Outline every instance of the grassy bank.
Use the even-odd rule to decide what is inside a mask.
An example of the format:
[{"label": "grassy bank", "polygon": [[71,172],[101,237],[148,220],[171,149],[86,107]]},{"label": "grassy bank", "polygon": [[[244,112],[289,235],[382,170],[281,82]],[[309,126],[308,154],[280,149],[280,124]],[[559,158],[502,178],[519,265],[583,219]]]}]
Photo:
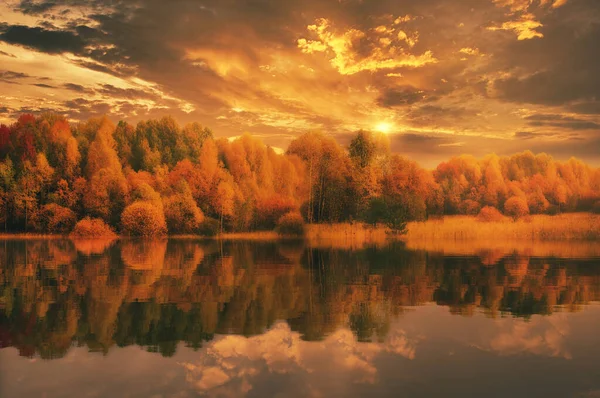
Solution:
[{"label": "grassy bank", "polygon": [[[556,242],[584,242],[579,246],[594,247],[600,239],[600,215],[585,213],[571,213],[554,216],[536,215],[515,222],[508,218],[499,222],[481,222],[471,216],[447,216],[440,219],[408,223],[408,234],[399,237],[412,247],[431,250],[460,245],[472,247],[478,242],[480,247],[502,247],[504,251],[512,248],[522,249],[535,246],[545,242],[548,250]],[[357,223],[325,224],[309,225],[307,229],[307,238],[311,245],[345,248],[359,247],[370,244],[379,245],[397,237],[389,234],[387,229],[383,227],[374,228],[367,225]],[[596,252],[590,249],[583,249],[585,253]]]},{"label": "grassy bank", "polygon": [[[476,241],[492,243],[508,241],[514,242],[533,241],[586,241],[591,242],[600,241],[600,215],[585,213],[570,213],[553,216],[535,215],[521,220],[513,221],[507,218],[503,221],[495,222],[482,222],[471,216],[446,216],[442,218],[423,222],[409,222],[407,235],[393,235],[385,226],[375,227],[359,223],[321,224],[306,225],[306,239],[311,243],[325,243],[332,246],[350,247],[368,244],[382,244],[392,239],[400,238],[408,242],[423,242]],[[212,237],[204,237],[196,235],[175,235],[170,238],[187,239],[196,239],[200,238],[234,240],[267,240],[284,239],[274,231],[256,231],[252,232],[225,233]],[[0,234],[0,239],[57,239],[66,237],[61,235],[35,234]]]},{"label": "grassy bank", "polygon": [[473,239],[504,240],[600,240],[600,215],[585,213],[569,213],[554,216],[542,215],[536,215],[517,221],[507,220],[499,222],[480,222],[475,217],[465,216],[448,216],[441,219],[409,223],[406,238],[412,240],[416,239],[469,240]]}]

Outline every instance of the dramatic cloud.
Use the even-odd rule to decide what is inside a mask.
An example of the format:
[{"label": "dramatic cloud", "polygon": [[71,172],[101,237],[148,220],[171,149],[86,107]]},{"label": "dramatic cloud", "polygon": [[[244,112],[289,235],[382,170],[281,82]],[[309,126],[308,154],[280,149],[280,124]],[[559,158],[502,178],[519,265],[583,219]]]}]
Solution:
[{"label": "dramatic cloud", "polygon": [[[507,154],[525,149],[546,150],[558,157],[580,156],[593,163],[600,164],[600,155],[589,150],[600,138],[600,57],[596,49],[600,38],[600,2],[593,0],[441,0],[419,1],[310,0],[300,3],[271,0],[178,1],[122,0],[8,0],[0,3],[0,101],[7,110],[0,117],[1,122],[9,122],[21,109],[36,112],[52,109],[75,120],[108,112],[113,118],[133,121],[170,114],[182,123],[197,121],[212,128],[218,136],[237,136],[246,131],[262,136],[268,144],[284,149],[295,136],[309,130],[322,130],[344,140],[358,129],[374,129],[383,124],[390,127],[395,149],[430,165],[460,152],[480,153],[483,148]],[[555,119],[543,119],[543,115],[558,115]]]}]

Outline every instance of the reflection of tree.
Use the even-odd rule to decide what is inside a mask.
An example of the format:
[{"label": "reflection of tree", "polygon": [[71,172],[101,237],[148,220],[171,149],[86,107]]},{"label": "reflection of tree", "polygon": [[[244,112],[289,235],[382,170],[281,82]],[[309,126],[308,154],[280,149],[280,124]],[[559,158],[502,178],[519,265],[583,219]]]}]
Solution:
[{"label": "reflection of tree", "polygon": [[476,256],[446,257],[431,252],[408,250],[400,243],[354,251],[308,248],[299,243],[200,242],[192,240],[166,240],[154,242],[123,240],[85,250],[66,240],[3,241],[0,250],[0,346],[15,346],[26,356],[39,355],[43,358],[63,357],[73,343],[85,345],[91,350],[106,353],[113,346],[140,345],[166,356],[173,355],[180,341],[196,349],[219,333],[254,335],[263,333],[278,320],[284,320],[306,340],[321,340],[342,326],[349,326],[359,341],[383,340],[387,334],[391,320],[406,307],[431,302],[447,306],[453,314],[470,315],[479,310],[493,317],[506,313],[526,317],[536,314],[552,314],[559,306],[570,311],[578,310],[587,302],[600,299],[600,273],[591,261],[530,257],[516,254],[504,257]]}]

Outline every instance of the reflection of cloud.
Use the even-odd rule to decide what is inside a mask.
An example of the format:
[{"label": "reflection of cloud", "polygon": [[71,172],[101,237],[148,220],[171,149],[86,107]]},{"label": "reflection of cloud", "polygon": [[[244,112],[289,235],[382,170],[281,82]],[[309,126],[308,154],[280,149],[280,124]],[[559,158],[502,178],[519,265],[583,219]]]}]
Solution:
[{"label": "reflection of cloud", "polygon": [[530,321],[525,321],[513,319],[508,319],[499,321],[499,331],[489,342],[479,347],[483,349],[493,351],[505,356],[524,354],[531,354],[541,356],[559,357],[566,359],[572,359],[571,354],[565,346],[565,338],[569,331],[566,316],[557,314],[552,317],[536,317]]},{"label": "reflection of cloud", "polygon": [[[409,359],[415,359],[416,341],[407,338],[403,330],[392,331],[384,343],[359,343],[349,329],[341,329],[320,342],[310,342],[301,340],[299,333],[291,331],[288,325],[282,322],[275,325],[272,329],[261,335],[248,338],[241,336],[230,335],[212,343],[198,363],[186,362],[182,364],[186,371],[186,380],[201,392],[221,396],[238,396],[243,395],[252,389],[253,378],[266,373],[299,377],[312,395],[324,395],[328,384],[335,380],[358,383],[374,383],[377,379],[377,369],[373,361],[377,355],[388,352]],[[297,395],[304,395],[299,390]]]}]

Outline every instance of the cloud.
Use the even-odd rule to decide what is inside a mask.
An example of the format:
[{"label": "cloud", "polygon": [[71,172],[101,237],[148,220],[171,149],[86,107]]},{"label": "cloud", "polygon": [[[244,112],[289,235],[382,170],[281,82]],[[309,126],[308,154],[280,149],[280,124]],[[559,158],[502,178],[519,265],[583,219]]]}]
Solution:
[{"label": "cloud", "polygon": [[585,120],[569,116],[554,114],[537,114],[526,117],[525,120],[528,120],[530,126],[539,127],[556,127],[573,130],[600,130],[600,124],[593,121]]},{"label": "cloud", "polygon": [[[363,31],[352,28],[340,33],[333,32],[331,22],[324,18],[319,18],[315,24],[307,26],[308,31],[318,39],[314,40],[303,38],[298,39],[298,46],[303,53],[310,54],[322,52],[330,52],[334,57],[329,59],[331,64],[341,75],[351,75],[363,71],[376,71],[382,69],[391,69],[403,67],[417,68],[438,61],[430,50],[418,55],[410,54],[402,47],[397,45],[397,41],[405,41],[411,48],[415,43],[415,39],[410,39],[405,32],[400,31],[395,40],[388,39],[383,46],[381,41],[375,42]],[[368,46],[367,54],[360,54],[357,50],[360,44]],[[386,32],[393,32],[393,28],[389,30],[383,25],[383,29],[377,28],[379,33]]]},{"label": "cloud", "polygon": [[424,92],[415,88],[411,86],[403,86],[387,89],[378,97],[377,102],[380,106],[391,107],[401,105],[410,105],[423,100],[426,96]]},{"label": "cloud", "polygon": [[62,53],[66,52],[75,53],[82,53],[85,47],[85,43],[79,36],[67,31],[55,31],[37,27],[32,27],[20,25],[1,26],[0,40],[7,43],[20,45],[49,53]]},{"label": "cloud", "polygon": [[43,83],[34,83],[33,85],[37,87],[44,88],[50,88],[52,89],[57,87],[50,85]]},{"label": "cloud", "polygon": [[499,26],[491,26],[486,29],[494,31],[499,30],[510,30],[514,31],[517,35],[517,40],[525,40],[537,38],[542,38],[545,36],[543,34],[537,31],[537,29],[543,26],[540,22],[535,20],[533,14],[524,14],[517,20],[508,21],[503,23]]},{"label": "cloud", "polygon": [[0,70],[0,80],[11,82],[13,81],[30,77],[28,74],[21,72],[17,72],[5,70]]},{"label": "cloud", "polygon": [[88,88],[87,88],[81,85],[73,83],[66,83],[62,85],[64,88],[80,93],[93,94],[95,90]]}]

